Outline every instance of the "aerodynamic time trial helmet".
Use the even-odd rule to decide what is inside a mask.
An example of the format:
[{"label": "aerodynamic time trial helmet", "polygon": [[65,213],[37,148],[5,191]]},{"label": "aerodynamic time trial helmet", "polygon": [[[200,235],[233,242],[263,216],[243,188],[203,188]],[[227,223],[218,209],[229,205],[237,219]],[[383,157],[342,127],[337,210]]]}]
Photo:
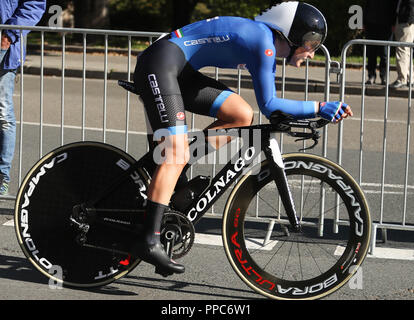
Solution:
[{"label": "aerodynamic time trial helmet", "polygon": [[270,8],[255,17],[255,21],[263,22],[271,28],[274,29],[283,35],[287,40],[291,47],[305,47],[315,51],[322,45],[326,38],[327,34],[327,25],[326,20],[322,13],[315,7],[306,3],[295,1],[289,1],[281,3]]}]

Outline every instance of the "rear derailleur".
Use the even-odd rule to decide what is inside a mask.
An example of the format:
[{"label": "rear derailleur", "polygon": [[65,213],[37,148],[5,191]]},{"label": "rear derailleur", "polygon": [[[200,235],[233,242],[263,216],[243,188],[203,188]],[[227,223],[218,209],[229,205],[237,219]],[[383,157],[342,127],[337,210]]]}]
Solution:
[{"label": "rear derailleur", "polygon": [[84,205],[77,205],[73,207],[72,214],[70,217],[70,222],[71,226],[75,228],[78,232],[76,236],[75,240],[79,245],[83,245],[86,243],[87,239],[86,235],[88,232],[90,228],[90,226],[88,222],[88,216],[86,210],[83,206]]}]

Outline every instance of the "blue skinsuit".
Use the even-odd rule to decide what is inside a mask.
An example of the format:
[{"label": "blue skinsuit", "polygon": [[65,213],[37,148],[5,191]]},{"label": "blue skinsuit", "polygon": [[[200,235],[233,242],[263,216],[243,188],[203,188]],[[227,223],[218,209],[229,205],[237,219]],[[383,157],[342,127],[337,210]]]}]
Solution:
[{"label": "blue skinsuit", "polygon": [[276,52],[274,34],[266,24],[248,19],[236,17],[216,17],[216,18],[200,21],[186,26],[171,33],[170,41],[180,47],[190,65],[196,70],[209,66],[234,69],[244,65],[249,71],[252,77],[255,92],[258,105],[263,114],[268,118],[274,111],[278,110],[292,115],[296,118],[312,118],[315,114],[315,103],[311,101],[297,101],[285,99],[281,99],[276,96],[275,78],[276,66]]}]

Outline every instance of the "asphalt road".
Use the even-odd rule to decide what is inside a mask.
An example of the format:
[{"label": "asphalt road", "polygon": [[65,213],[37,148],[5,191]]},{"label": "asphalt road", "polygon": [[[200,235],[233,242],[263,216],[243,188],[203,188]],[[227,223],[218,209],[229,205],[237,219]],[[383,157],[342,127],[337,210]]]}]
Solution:
[{"label": "asphalt road", "polygon": [[[13,201],[3,201],[0,205],[0,293],[0,299],[85,300],[129,299],[150,300],[206,300],[263,299],[243,284],[232,270],[221,246],[196,244],[190,253],[181,260],[186,266],[187,270],[184,276],[174,276],[166,279],[154,274],[151,266],[143,264],[126,277],[106,287],[94,291],[49,288],[48,281],[37,272],[24,257],[17,243],[14,228],[4,224],[12,219]],[[80,140],[84,131],[85,140],[105,141],[125,149],[126,95],[113,81],[108,81],[107,100],[103,100],[104,84],[99,80],[88,80],[86,84],[86,99],[85,126],[82,125],[82,84],[79,79],[69,78],[65,81],[64,111],[62,116],[62,96],[60,78],[45,77],[43,142],[40,149],[39,138],[40,132],[38,124],[40,117],[40,85],[37,77],[25,76],[24,91],[23,125],[19,127],[18,138],[22,127],[22,176],[32,166],[39,156],[62,144]],[[393,98],[389,102],[388,121],[386,129],[386,156],[384,202],[380,203],[382,170],[385,102],[383,98],[369,97],[365,103],[365,123],[364,127],[362,185],[367,196],[374,221],[379,221],[382,207],[384,221],[397,222],[402,220],[404,172],[405,167],[406,135],[408,104],[407,99]],[[414,296],[414,232],[389,231],[387,243],[378,242],[378,247],[401,249],[408,255],[404,259],[393,254],[382,256],[368,257],[363,266],[363,281],[359,289],[351,289],[348,285],[325,299],[361,299],[365,300],[384,299],[397,299],[412,300]],[[354,118],[344,122],[344,140],[342,165],[357,178],[359,167],[361,98],[357,96],[346,96],[346,102],[353,106]],[[141,103],[131,95],[128,150],[136,159],[145,152],[145,123]],[[406,223],[414,223],[414,184],[413,137],[411,132],[407,210]],[[330,125],[328,131],[328,157],[337,160],[337,140],[338,126]],[[214,222],[199,226],[197,232],[208,233],[220,233],[220,222],[209,219]],[[303,145],[285,137],[284,152],[296,151]],[[241,94],[251,105],[256,106],[253,90],[243,88]],[[201,128],[211,123],[210,119],[198,116],[195,122],[195,128]],[[16,159],[13,168],[13,182],[18,180],[18,168],[19,150],[16,150]],[[20,91],[17,85],[16,97],[16,118],[20,119]],[[285,98],[304,99],[304,94],[287,92]],[[322,94],[309,94],[309,100],[323,100]],[[219,214],[224,204],[224,198],[215,207],[215,213]],[[211,167],[199,166],[200,172],[211,172]],[[11,193],[16,194],[18,184],[12,184]],[[321,146],[311,151],[321,155]],[[101,130],[105,117],[107,131]],[[59,126],[62,122],[65,126],[63,131]],[[260,121],[258,112],[255,121]],[[107,108],[104,117],[104,104]],[[339,98],[332,96],[331,101]]]},{"label": "asphalt road", "polygon": [[[2,225],[10,218],[1,214],[0,219],[0,290],[0,300],[10,300],[121,300],[125,299],[140,300],[228,300],[263,299],[260,295],[253,292],[236,276],[225,256],[223,248],[219,246],[196,244],[188,255],[180,260],[186,267],[186,273],[182,275],[177,275],[167,278],[154,274],[154,268],[146,263],[142,263],[132,272],[124,278],[104,287],[92,290],[58,289],[49,287],[49,281],[36,270],[31,265],[24,257],[16,241],[14,227]],[[333,294],[325,298],[325,300],[400,300],[412,300],[414,296],[414,284],[412,280],[413,260],[384,259],[368,257],[363,264],[361,278],[358,278],[353,287],[348,284]]]}]

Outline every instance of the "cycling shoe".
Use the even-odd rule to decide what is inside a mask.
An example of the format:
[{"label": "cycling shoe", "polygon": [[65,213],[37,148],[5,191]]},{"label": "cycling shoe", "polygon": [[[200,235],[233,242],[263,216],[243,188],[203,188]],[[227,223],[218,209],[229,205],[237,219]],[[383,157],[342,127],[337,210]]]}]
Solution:
[{"label": "cycling shoe", "polygon": [[164,276],[171,275],[175,273],[180,273],[180,274],[185,272],[185,267],[182,265],[177,263],[168,256],[163,247],[161,243],[156,243],[152,245],[147,245],[144,243],[139,243],[134,248],[133,253],[142,260],[155,266],[156,268],[155,272]]},{"label": "cycling shoe", "polygon": [[168,206],[148,200],[144,220],[144,229],[140,237],[133,247],[133,253],[136,253],[138,257],[144,261],[156,266],[156,271],[161,274],[184,273],[185,269],[182,265],[178,264],[169,257],[163,247],[160,240],[161,223],[164,213],[168,208]]}]

